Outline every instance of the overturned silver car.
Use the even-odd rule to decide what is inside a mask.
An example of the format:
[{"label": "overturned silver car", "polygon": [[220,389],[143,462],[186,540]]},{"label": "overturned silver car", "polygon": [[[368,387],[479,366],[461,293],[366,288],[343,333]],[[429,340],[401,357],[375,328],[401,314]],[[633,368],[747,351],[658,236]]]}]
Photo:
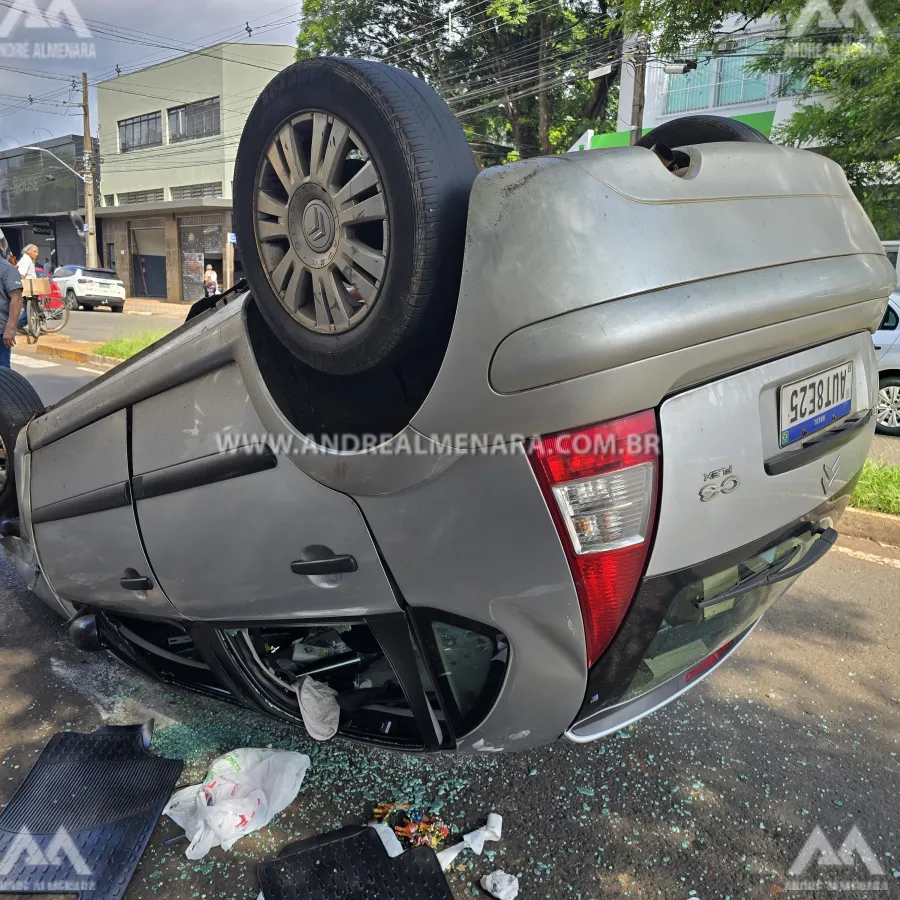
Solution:
[{"label": "overturned silver car", "polygon": [[259,99],[242,138],[235,178],[235,218],[249,282],[195,310],[183,327],[57,405],[45,410],[20,376],[0,371],[0,430],[7,461],[1,499],[3,546],[36,593],[70,622],[74,639],[85,649],[104,649],[150,675],[301,723],[300,686],[310,678],[334,690],[344,736],[408,750],[511,751],[558,739],[590,742],[666,704],[721,664],[793,581],[829,549],[872,438],[879,379],[872,345],[895,275],[839,167],[819,155],[772,145],[744,125],[707,116],[663,124],[634,147],[527,160],[479,173],[460,127],[438,96],[411,75],[375,62],[325,59],[299,63],[277,76]]}]

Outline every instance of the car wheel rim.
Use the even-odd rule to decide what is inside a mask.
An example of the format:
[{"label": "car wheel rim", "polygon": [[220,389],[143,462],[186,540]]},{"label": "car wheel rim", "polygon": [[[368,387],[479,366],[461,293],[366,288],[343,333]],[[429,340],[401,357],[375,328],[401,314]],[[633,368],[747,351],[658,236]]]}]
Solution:
[{"label": "car wheel rim", "polygon": [[334,334],[350,331],[365,319],[379,300],[390,249],[389,220],[381,176],[369,150],[356,133],[340,118],[320,111],[304,111],[284,123],[270,138],[259,167],[254,199],[253,218],[257,247],[270,284],[285,310],[301,325],[313,332]]},{"label": "car wheel rim", "polygon": [[900,427],[900,386],[891,385],[880,389],[878,403],[876,407],[876,421],[884,427],[895,428]]}]

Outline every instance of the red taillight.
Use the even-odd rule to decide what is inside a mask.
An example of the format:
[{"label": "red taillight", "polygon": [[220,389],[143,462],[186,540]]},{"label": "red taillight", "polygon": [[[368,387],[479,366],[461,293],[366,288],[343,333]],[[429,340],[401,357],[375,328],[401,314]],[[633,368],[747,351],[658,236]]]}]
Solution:
[{"label": "red taillight", "polygon": [[55,281],[50,281],[50,292],[49,296],[51,300],[62,300],[62,294],[61,290],[59,286]]},{"label": "red taillight", "polygon": [[596,662],[614,637],[632,600],[645,565],[656,512],[658,478],[659,439],[654,412],[646,411],[626,418],[540,438],[532,445],[531,462],[559,533],[575,582],[583,616],[589,667]]}]

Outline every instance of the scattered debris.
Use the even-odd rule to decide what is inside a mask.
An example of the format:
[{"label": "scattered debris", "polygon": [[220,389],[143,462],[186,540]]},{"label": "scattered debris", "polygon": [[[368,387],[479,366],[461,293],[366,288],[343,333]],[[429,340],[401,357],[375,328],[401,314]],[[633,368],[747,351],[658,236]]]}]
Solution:
[{"label": "scattered debris", "polygon": [[501,870],[497,870],[487,875],[482,877],[480,881],[481,887],[498,900],[514,900],[518,896],[519,888],[519,882],[517,877],[506,873]]},{"label": "scattered debris", "polygon": [[438,859],[443,870],[448,870],[461,851],[467,848],[471,849],[477,856],[483,852],[485,841],[499,841],[502,834],[502,816],[495,813],[490,813],[484,826],[466,834],[462,841],[438,853]]},{"label": "scattered debris", "polygon": [[441,819],[405,804],[393,803],[379,803],[374,810],[374,818],[377,823],[385,823],[391,828],[397,837],[404,839],[409,847],[426,846],[435,849],[450,833],[450,829]]},{"label": "scattered debris", "polygon": [[239,748],[212,761],[203,783],[189,786],[173,794],[163,812],[183,828],[191,842],[185,853],[188,859],[202,859],[212,848],[220,845],[227,851],[242,837],[265,826],[275,815],[287,807],[296,797],[310,763],[309,756],[291,751],[249,748]]}]

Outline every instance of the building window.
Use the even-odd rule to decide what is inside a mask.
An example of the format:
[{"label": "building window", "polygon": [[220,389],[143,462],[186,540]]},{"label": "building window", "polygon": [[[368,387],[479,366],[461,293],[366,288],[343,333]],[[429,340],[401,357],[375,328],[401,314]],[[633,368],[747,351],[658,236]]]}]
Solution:
[{"label": "building window", "polygon": [[697,69],[688,71],[685,75],[667,75],[665,110],[666,114],[678,113],[710,107],[710,90],[713,82],[716,63],[713,59],[698,60]]},{"label": "building window", "polygon": [[118,123],[119,133],[120,151],[124,153],[133,150],[162,144],[162,132],[161,111],[124,120]]},{"label": "building window", "polygon": [[115,194],[104,194],[104,206],[111,207],[115,205]]},{"label": "building window", "polygon": [[714,106],[726,106],[766,100],[768,95],[768,75],[755,73],[752,68],[755,59],[764,52],[765,48],[761,39],[751,37],[739,41],[736,55],[723,57],[719,60],[718,75],[714,102]]},{"label": "building window", "polygon": [[178,142],[216,135],[220,134],[220,99],[217,97],[206,100],[174,108],[168,109],[169,137],[170,143]]},{"label": "building window", "polygon": [[156,202],[160,202],[164,200],[164,189],[155,189],[139,191],[119,193],[118,198],[119,205],[138,204]]},{"label": "building window", "polygon": [[171,187],[172,200],[184,200],[206,198],[222,198],[222,182],[216,182],[214,183],[208,183]]},{"label": "building window", "polygon": [[765,101],[770,98],[769,79],[768,75],[755,73],[752,68],[754,61],[766,50],[763,41],[760,37],[749,36],[739,41],[735,54],[714,59],[698,60],[698,67],[684,75],[668,75],[666,85],[665,114],[672,114],[709,108]]},{"label": "building window", "polygon": [[778,78],[778,97],[792,97],[799,96],[807,92],[809,85],[808,76],[804,74],[792,76],[788,73],[783,73]]}]

